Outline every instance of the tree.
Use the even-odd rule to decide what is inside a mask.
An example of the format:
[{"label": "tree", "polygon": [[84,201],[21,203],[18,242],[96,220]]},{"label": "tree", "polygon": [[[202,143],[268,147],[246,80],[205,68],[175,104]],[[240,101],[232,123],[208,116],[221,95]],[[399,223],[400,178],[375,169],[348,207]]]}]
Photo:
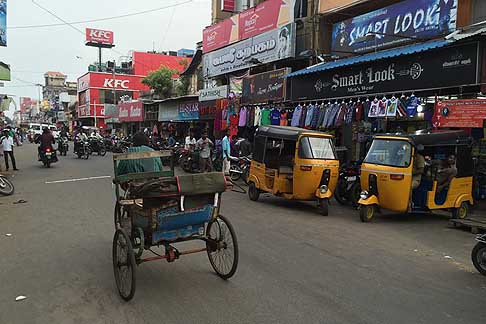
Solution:
[{"label": "tree", "polygon": [[172,94],[173,89],[174,85],[173,78],[172,80],[173,75],[178,73],[178,71],[170,69],[167,67],[163,66],[155,71],[150,72],[142,81],[142,83],[150,87],[155,93],[160,95],[163,98],[169,98]]},{"label": "tree", "polygon": [[[179,78],[176,83],[176,95],[179,96],[184,96],[188,94],[189,92],[189,88],[191,80],[191,76],[183,75],[178,77]],[[181,70],[185,71],[186,70],[188,65],[189,65],[188,61],[184,59],[178,62],[182,67],[183,69]]]}]

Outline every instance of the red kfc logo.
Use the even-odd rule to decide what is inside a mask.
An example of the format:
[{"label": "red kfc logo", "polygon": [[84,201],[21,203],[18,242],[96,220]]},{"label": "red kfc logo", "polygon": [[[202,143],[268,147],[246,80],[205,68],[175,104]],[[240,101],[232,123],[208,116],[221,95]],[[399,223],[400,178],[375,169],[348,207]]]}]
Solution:
[{"label": "red kfc logo", "polygon": [[112,31],[102,30],[87,28],[86,29],[86,40],[87,42],[96,43],[109,44],[113,44],[114,39],[114,35]]}]

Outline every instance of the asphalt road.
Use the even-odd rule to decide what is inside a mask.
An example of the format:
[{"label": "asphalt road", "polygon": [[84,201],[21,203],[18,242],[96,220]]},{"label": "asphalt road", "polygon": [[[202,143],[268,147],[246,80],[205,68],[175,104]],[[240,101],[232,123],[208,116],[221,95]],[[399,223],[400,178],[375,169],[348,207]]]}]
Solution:
[{"label": "asphalt road", "polygon": [[[224,194],[222,212],[232,221],[238,236],[240,248],[240,262],[236,275],[226,283],[215,275],[205,254],[185,256],[171,265],[164,261],[143,264],[137,268],[137,291],[134,299],[127,304],[118,297],[113,276],[111,253],[113,233],[113,191],[110,178],[98,178],[75,182],[45,183],[58,180],[112,176],[112,161],[110,156],[78,160],[71,153],[48,170],[35,160],[35,146],[26,145],[16,150],[19,172],[12,174],[16,192],[12,197],[0,197],[0,323],[91,323],[387,323],[484,323],[486,316],[485,300],[486,279],[475,271],[470,261],[470,252],[474,244],[474,236],[465,231],[447,228],[447,218],[437,216],[385,214],[369,225],[360,223],[356,210],[332,204],[329,217],[320,216],[312,204],[296,202],[265,196],[258,202],[250,202],[246,195],[231,193]],[[15,297],[25,295],[27,299],[16,302]],[[13,204],[21,198],[27,203]]]}]

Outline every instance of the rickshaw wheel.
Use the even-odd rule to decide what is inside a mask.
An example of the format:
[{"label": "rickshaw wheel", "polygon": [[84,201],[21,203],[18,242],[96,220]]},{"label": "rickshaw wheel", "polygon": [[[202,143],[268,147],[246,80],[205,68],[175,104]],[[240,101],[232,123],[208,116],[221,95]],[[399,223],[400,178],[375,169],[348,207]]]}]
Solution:
[{"label": "rickshaw wheel", "polygon": [[374,217],[376,211],[374,206],[372,205],[361,205],[360,208],[360,220],[363,222],[370,222]]},{"label": "rickshaw wheel", "polygon": [[319,207],[320,211],[323,216],[328,216],[329,210],[329,199],[325,198],[326,199],[319,199]]},{"label": "rickshaw wheel", "polygon": [[115,280],[119,294],[126,302],[132,299],[135,293],[136,285],[136,264],[131,242],[129,237],[126,231],[122,229],[117,229],[114,236],[113,243],[113,264]]},{"label": "rickshaw wheel", "polygon": [[481,242],[478,242],[473,249],[471,255],[472,261],[476,269],[482,274],[486,276],[486,244]]},{"label": "rickshaw wheel", "polygon": [[248,193],[250,200],[254,201],[258,201],[260,193],[256,187],[255,183],[253,182],[252,182],[249,184]]},{"label": "rickshaw wheel", "polygon": [[467,203],[468,202],[462,202],[459,208],[453,209],[452,214],[452,218],[457,219],[464,219],[468,216],[469,212],[469,207]]},{"label": "rickshaw wheel", "polygon": [[231,278],[235,273],[237,268],[239,255],[237,239],[232,225],[224,216],[220,215],[214,220],[207,225],[206,235],[209,240],[206,243],[207,252],[210,263],[218,276],[225,280]]}]

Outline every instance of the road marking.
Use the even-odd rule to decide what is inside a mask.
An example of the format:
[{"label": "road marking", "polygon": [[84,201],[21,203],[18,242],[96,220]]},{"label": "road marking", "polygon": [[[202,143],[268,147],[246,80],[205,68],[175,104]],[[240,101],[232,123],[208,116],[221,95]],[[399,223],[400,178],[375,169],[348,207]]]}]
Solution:
[{"label": "road marking", "polygon": [[72,182],[83,181],[101,179],[110,178],[112,177],[107,175],[105,176],[100,176],[81,178],[70,179],[51,181],[47,181],[44,183],[49,184],[64,183],[68,182]]}]

